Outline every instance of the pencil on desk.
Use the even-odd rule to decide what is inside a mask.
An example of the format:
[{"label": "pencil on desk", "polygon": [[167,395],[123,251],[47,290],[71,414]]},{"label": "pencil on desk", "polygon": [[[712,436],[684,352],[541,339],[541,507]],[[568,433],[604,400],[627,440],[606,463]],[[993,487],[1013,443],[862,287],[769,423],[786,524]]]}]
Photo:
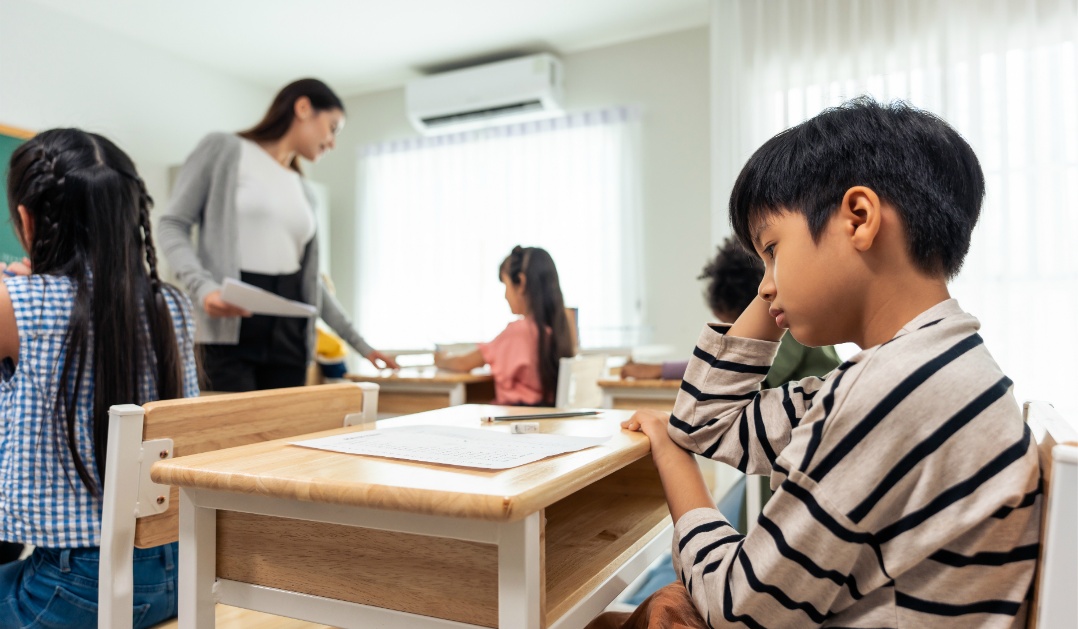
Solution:
[{"label": "pencil on desk", "polygon": [[548,413],[521,415],[499,416],[487,416],[481,417],[481,421],[485,423],[489,423],[497,421],[508,421],[555,418],[563,418],[585,416],[592,416],[600,414],[602,411],[571,411],[573,412]]}]

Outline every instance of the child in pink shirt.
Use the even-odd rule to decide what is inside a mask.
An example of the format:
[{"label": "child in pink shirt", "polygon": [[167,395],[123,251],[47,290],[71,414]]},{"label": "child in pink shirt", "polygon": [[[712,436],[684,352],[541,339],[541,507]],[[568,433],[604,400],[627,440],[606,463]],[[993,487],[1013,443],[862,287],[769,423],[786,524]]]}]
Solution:
[{"label": "child in pink shirt", "polygon": [[557,381],[560,358],[573,356],[573,342],[556,267],[548,252],[541,248],[516,246],[499,267],[499,278],[505,286],[505,297],[512,313],[523,317],[512,322],[492,342],[480,344],[476,351],[452,357],[436,352],[435,364],[441,368],[457,371],[467,371],[489,363],[495,386],[495,403],[507,405],[553,405]]}]

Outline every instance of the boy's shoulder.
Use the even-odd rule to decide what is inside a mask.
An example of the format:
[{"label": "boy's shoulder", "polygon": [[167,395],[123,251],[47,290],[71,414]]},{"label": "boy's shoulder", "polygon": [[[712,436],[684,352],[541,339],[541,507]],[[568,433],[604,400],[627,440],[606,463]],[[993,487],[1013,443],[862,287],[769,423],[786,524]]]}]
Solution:
[{"label": "boy's shoulder", "polygon": [[953,299],[941,303],[914,319],[889,341],[864,351],[851,358],[841,381],[834,381],[836,401],[840,400],[849,417],[863,417],[868,414],[900,410],[923,417],[936,417],[947,414],[954,407],[962,407],[992,387],[1009,389],[1011,384],[991,355],[979,333],[980,323],[974,316],[963,311]]},{"label": "boy's shoulder", "polygon": [[983,341],[979,335],[980,323],[974,316],[961,309],[955,300],[951,299],[934,306],[908,323],[891,339],[879,345],[867,349],[852,357],[849,362],[854,364],[850,371],[862,372],[856,380],[861,381],[867,376],[872,380],[903,380],[918,371],[944,367],[955,360],[959,360],[975,347],[983,345]]}]

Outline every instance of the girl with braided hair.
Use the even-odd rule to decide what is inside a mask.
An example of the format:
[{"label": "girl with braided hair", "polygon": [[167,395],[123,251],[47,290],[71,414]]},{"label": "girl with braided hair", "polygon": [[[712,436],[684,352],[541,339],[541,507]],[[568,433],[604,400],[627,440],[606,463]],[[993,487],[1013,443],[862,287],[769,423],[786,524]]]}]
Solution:
[{"label": "girl with braided hair", "polygon": [[[183,293],[159,280],[150,223],[151,199],[130,158],[106,138],[74,129],[57,129],[41,133],[19,147],[12,156],[7,179],[8,202],[15,231],[29,255],[29,274],[8,274],[0,284],[0,539],[36,546],[29,558],[0,566],[0,629],[31,627],[96,627],[101,504],[110,405],[198,396],[191,307]],[[134,627],[149,627],[176,614],[176,545],[134,550]]]},{"label": "girl with braided hair", "polygon": [[[304,385],[308,367],[314,356],[316,332],[314,317],[307,319],[253,314],[221,299],[221,288],[226,278],[238,279],[286,298],[310,304],[333,331],[375,365],[397,368],[396,361],[367,344],[334,296],[327,289],[319,275],[319,243],[314,210],[316,200],[300,169],[300,157],[314,163],[335,146],[335,137],[344,125],[344,107],[338,96],[318,79],[301,79],[283,87],[258,125],[241,133],[212,133],[200,142],[181,169],[159,227],[163,251],[178,280],[196,304],[196,332],[210,389],[217,391],[246,391]],[[191,239],[194,226],[198,226],[197,251]]]},{"label": "girl with braided hair", "polygon": [[495,404],[537,406],[554,406],[560,358],[573,356],[575,343],[567,316],[557,270],[549,253],[542,248],[515,246],[499,267],[499,278],[505,286],[505,297],[512,313],[523,318],[511,322],[492,342],[480,344],[472,353],[449,356],[437,351],[434,363],[440,368],[456,371],[468,371],[489,363],[495,386]]}]

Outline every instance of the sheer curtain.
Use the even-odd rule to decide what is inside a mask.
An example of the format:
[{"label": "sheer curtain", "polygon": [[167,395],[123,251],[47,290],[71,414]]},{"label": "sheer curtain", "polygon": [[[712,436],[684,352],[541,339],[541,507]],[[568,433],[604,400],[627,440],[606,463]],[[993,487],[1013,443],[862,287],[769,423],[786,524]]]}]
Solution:
[{"label": "sheer curtain", "polygon": [[982,336],[1004,371],[1014,380],[1018,399],[1041,398],[1073,410],[1078,406],[1065,397],[1078,341],[1074,319],[1078,316],[1078,212],[1073,208],[1078,192],[1078,0],[712,0],[712,39],[714,126],[715,232],[720,235],[726,220],[726,202],[733,179],[750,153],[771,135],[863,92],[882,100],[902,99],[941,115],[964,135],[978,154],[987,179],[987,198],[963,271],[952,286],[952,294],[982,322]]},{"label": "sheer curtain", "polygon": [[555,119],[432,138],[417,138],[365,147],[360,153],[358,185],[358,296],[355,311],[364,330],[377,330],[380,345],[399,349],[430,347],[433,343],[485,341],[494,337],[512,319],[498,277],[498,266],[515,244],[547,248],[557,265],[567,306],[579,308],[580,343],[588,347],[633,344],[640,328],[642,270],[637,267],[640,222],[637,142],[639,113],[629,108],[614,108]]}]

